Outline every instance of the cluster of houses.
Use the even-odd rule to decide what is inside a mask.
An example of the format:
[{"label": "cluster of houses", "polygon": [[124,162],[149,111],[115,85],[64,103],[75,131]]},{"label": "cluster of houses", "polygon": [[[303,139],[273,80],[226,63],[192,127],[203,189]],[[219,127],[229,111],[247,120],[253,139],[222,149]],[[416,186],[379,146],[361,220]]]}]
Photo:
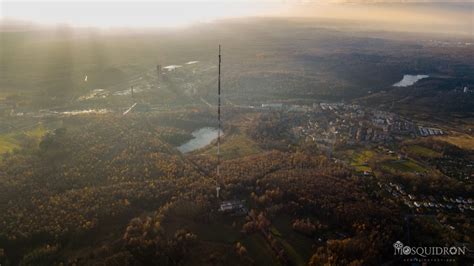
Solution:
[{"label": "cluster of houses", "polygon": [[[354,107],[358,109],[360,107],[357,105],[346,105],[343,103],[320,103],[319,106],[322,109],[320,110],[326,111],[345,110],[349,107]],[[316,106],[315,104],[314,106]]]},{"label": "cluster of houses", "polygon": [[380,182],[378,182],[378,186],[383,189],[390,194],[395,198],[403,202],[407,206],[412,209],[415,209],[420,212],[424,209],[438,211],[442,210],[455,211],[457,210],[461,212],[470,211],[474,211],[474,201],[472,198],[464,199],[463,197],[451,198],[453,197],[442,196],[442,200],[438,200],[433,196],[424,196],[426,195],[415,196],[415,195],[406,193],[402,186],[391,182],[388,184],[383,184]]},{"label": "cluster of houses", "polygon": [[264,104],[261,104],[261,109],[264,110],[278,111],[295,112],[308,112],[312,111],[312,107],[311,106],[303,105],[298,105],[294,104],[290,105],[285,105],[282,103],[268,103]]},{"label": "cluster of houses", "polygon": [[294,136],[299,139],[304,138],[307,140],[312,140],[335,139],[339,142],[350,144],[361,143],[387,143],[396,139],[400,139],[405,136],[416,136],[418,132],[418,128],[414,123],[395,114],[383,111],[364,108],[358,105],[339,103],[321,103],[318,105],[314,104],[310,112],[307,113],[309,120],[306,125],[294,125],[293,130]]},{"label": "cluster of houses", "polygon": [[393,138],[388,133],[379,129],[370,127],[359,127],[357,128],[351,127],[349,131],[349,135],[351,140],[353,140],[349,142],[363,142],[367,141],[372,142],[385,142],[390,140]]},{"label": "cluster of houses", "polygon": [[355,104],[347,104],[340,102],[334,103],[322,103],[310,105],[290,105],[282,103],[268,103],[260,105],[263,110],[274,111],[279,111],[287,113],[297,112],[305,114],[304,119],[292,119],[291,130],[295,139],[320,143],[324,146],[331,145],[335,142],[348,144],[367,143],[371,143],[388,144],[395,140],[401,140],[407,137],[426,136],[442,135],[444,133],[441,129],[418,126],[413,122],[396,114],[384,111],[369,108],[365,108]]},{"label": "cluster of houses", "polygon": [[380,111],[373,111],[373,117],[371,121],[373,126],[380,128],[385,132],[390,132],[403,135],[410,135],[414,136],[417,130],[416,125],[412,122],[408,120],[391,113]]}]

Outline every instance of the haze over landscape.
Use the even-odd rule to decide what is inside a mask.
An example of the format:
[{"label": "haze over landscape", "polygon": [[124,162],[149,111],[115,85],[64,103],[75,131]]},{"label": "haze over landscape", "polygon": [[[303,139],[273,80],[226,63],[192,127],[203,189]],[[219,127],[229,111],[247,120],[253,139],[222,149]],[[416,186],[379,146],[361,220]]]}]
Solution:
[{"label": "haze over landscape", "polygon": [[472,265],[474,261],[474,134],[474,1],[344,0],[297,1],[247,0],[201,1],[80,1],[8,0],[0,2],[0,266],[14,265]]},{"label": "haze over landscape", "polygon": [[100,1],[76,1],[72,0],[54,1],[35,0],[31,1],[7,1],[2,1],[2,17],[52,25],[56,22],[73,26],[118,27],[169,27],[184,26],[199,22],[209,22],[217,19],[258,16],[263,17],[284,17],[327,18],[347,20],[351,20],[357,23],[370,23],[372,28],[383,27],[413,31],[420,30],[431,32],[449,32],[468,35],[473,33],[473,20],[472,1],[424,1],[382,0],[378,1],[364,0],[338,0],[286,1],[259,0],[255,1],[241,0],[205,1],[198,0],[190,1],[114,1],[110,0]]}]

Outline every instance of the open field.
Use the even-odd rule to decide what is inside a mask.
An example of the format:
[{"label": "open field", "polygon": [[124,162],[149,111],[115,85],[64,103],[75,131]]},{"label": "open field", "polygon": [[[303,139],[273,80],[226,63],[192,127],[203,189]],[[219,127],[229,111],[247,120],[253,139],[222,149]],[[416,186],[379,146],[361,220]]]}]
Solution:
[{"label": "open field", "polygon": [[275,259],[274,254],[270,247],[268,245],[264,238],[259,234],[253,234],[243,239],[242,243],[247,247],[249,254],[253,257],[257,258],[255,261],[256,265],[282,265],[279,261]]},{"label": "open field", "polygon": [[369,150],[365,150],[360,152],[352,151],[352,150],[348,152],[351,156],[351,166],[355,167],[356,171],[362,172],[365,171],[369,171],[371,170],[369,166],[368,167],[368,162],[374,157],[375,153],[376,152]]},{"label": "open field", "polygon": [[19,148],[20,143],[19,142],[19,141],[14,138],[9,134],[8,135],[4,135],[0,136],[0,154],[13,151],[15,148]]},{"label": "open field", "polygon": [[310,258],[312,254],[313,250],[313,243],[312,239],[308,237],[294,231],[291,227],[292,218],[286,215],[281,215],[273,221],[274,226],[272,229],[272,234],[281,242],[289,256],[292,261],[297,265],[306,265],[306,263]]},{"label": "open field", "polygon": [[47,131],[44,127],[40,125],[31,130],[22,132],[10,133],[0,135],[0,154],[7,152],[10,152],[17,148],[19,148],[22,141],[21,139],[25,137],[38,141]]},{"label": "open field", "polygon": [[[222,158],[226,160],[238,158],[251,155],[256,154],[262,151],[257,145],[256,143],[243,133],[239,133],[235,134],[225,137],[223,142],[221,145],[221,154]],[[211,146],[211,147],[204,151],[203,153],[207,155],[215,156],[217,152],[217,148],[215,146]]]},{"label": "open field", "polygon": [[459,147],[459,148],[463,149],[474,150],[474,138],[472,135],[462,134],[463,135],[458,135],[438,136],[434,137],[435,140],[439,140],[444,141]]},{"label": "open field", "polygon": [[[245,246],[250,257],[255,258],[256,265],[280,265],[278,260],[275,259],[274,253],[260,233],[256,232],[249,235],[240,232],[242,225],[245,221],[244,217],[235,217],[218,215],[212,223],[199,222],[189,215],[182,216],[175,214],[173,218],[162,224],[167,232],[174,232],[180,228],[185,228],[189,229],[196,234],[198,238],[202,241],[201,248],[205,251],[210,252],[213,248],[220,247],[229,250],[238,242],[242,243]],[[232,253],[223,258],[226,262],[235,255]]]},{"label": "open field", "polygon": [[402,160],[390,160],[382,162],[381,165],[382,169],[384,169],[390,172],[395,172],[399,171],[404,172],[423,172],[427,170],[427,169],[422,166],[415,161],[411,159],[406,159]]},{"label": "open field", "polygon": [[411,155],[413,155],[428,158],[438,158],[442,156],[442,154],[441,153],[420,145],[410,145],[406,147],[406,151]]}]

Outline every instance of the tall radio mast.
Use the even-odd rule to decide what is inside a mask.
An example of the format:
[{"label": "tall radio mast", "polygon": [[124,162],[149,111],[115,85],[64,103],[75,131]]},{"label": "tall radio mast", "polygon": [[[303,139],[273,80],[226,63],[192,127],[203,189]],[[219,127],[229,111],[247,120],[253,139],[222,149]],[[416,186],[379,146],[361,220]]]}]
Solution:
[{"label": "tall radio mast", "polygon": [[220,188],[219,184],[221,180],[220,179],[220,143],[221,123],[221,45],[219,45],[218,64],[218,126],[217,147],[217,167],[216,188],[216,195],[218,199],[219,197]]}]

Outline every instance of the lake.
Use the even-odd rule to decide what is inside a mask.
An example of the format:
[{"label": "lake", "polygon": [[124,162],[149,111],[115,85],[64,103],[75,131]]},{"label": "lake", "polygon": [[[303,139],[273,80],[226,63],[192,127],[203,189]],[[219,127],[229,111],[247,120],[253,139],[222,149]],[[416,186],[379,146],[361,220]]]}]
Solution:
[{"label": "lake", "polygon": [[178,147],[177,148],[180,152],[185,153],[193,151],[204,147],[210,144],[213,140],[217,138],[218,133],[218,129],[209,127],[205,127],[200,129],[193,132],[192,133],[193,139],[192,139]]},{"label": "lake", "polygon": [[172,71],[183,66],[180,65],[171,65],[163,67],[163,69],[167,69],[168,71]]},{"label": "lake", "polygon": [[85,110],[77,110],[58,112],[53,112],[53,113],[65,115],[72,116],[78,115],[97,114],[103,114],[108,113],[111,111],[107,109],[87,109]]},{"label": "lake", "polygon": [[402,80],[392,85],[395,87],[406,87],[411,86],[421,79],[427,78],[430,76],[426,75],[404,75]]}]

